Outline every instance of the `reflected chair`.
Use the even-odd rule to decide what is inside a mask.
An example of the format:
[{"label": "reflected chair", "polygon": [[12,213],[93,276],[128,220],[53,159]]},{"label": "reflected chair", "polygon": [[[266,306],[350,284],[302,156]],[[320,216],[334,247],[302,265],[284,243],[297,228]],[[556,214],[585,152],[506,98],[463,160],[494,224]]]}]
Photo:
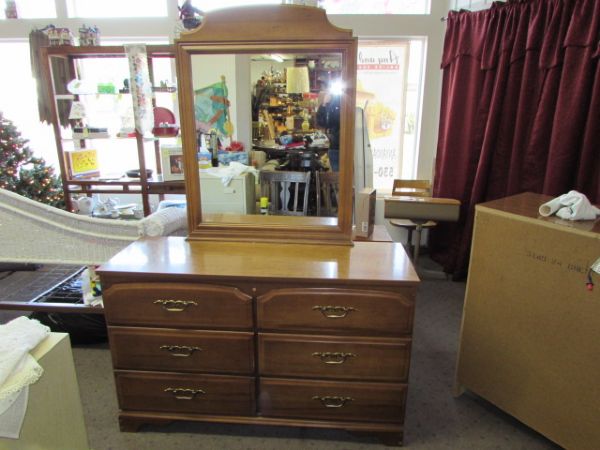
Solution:
[{"label": "reflected chair", "polygon": [[264,125],[262,122],[254,121],[252,123],[252,141],[255,142],[261,141],[263,140],[264,132]]},{"label": "reflected chair", "polygon": [[339,201],[339,172],[325,171],[316,171],[316,187],[317,209],[317,216],[336,217],[337,213]]},{"label": "reflected chair", "polygon": [[[407,246],[414,262],[416,264],[419,256],[421,236],[423,229],[429,229],[436,226],[436,222],[432,220],[398,219],[395,218],[389,221],[391,225],[405,229],[407,232]],[[393,184],[392,197],[431,197],[431,184],[429,180],[413,180],[395,179]],[[415,233],[416,240],[414,248],[412,244],[413,230]]]},{"label": "reflected chair", "polygon": [[261,171],[260,176],[261,196],[270,198],[269,214],[274,215],[288,215],[303,216],[307,215],[310,186],[310,172],[276,171]]}]

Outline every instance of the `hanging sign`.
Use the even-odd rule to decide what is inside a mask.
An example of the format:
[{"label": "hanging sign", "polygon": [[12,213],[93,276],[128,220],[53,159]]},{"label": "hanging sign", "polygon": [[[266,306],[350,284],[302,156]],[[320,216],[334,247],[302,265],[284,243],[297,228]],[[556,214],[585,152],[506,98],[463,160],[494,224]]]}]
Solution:
[{"label": "hanging sign", "polygon": [[373,45],[359,45],[357,64],[357,106],[364,108],[371,147],[373,152],[373,162],[374,174],[373,187],[381,189],[391,189],[394,178],[398,178],[401,171],[406,83],[406,76],[408,52],[408,45],[403,42],[399,44],[388,45],[384,43]]}]

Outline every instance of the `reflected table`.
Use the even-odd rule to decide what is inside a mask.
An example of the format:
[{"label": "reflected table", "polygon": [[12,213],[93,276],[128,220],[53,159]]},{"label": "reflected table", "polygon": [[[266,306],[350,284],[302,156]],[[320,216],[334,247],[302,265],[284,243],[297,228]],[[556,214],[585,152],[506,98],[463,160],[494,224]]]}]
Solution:
[{"label": "reflected table", "polygon": [[324,146],[302,146],[296,147],[274,146],[256,144],[252,146],[254,151],[264,151],[269,159],[283,159],[288,160],[294,157],[301,158],[305,153],[309,152],[320,157],[328,151],[328,147]]}]

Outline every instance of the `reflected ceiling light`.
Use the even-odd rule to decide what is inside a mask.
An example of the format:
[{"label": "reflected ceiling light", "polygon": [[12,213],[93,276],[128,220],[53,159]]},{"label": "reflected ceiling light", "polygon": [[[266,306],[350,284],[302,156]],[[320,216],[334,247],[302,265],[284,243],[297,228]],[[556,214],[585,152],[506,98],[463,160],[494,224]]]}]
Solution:
[{"label": "reflected ceiling light", "polygon": [[281,55],[277,54],[270,54],[271,58],[276,61],[281,63],[284,62],[284,58]]},{"label": "reflected ceiling light", "polygon": [[344,83],[340,80],[334,80],[330,85],[329,90],[330,94],[335,95],[341,95],[343,92],[345,87]]}]

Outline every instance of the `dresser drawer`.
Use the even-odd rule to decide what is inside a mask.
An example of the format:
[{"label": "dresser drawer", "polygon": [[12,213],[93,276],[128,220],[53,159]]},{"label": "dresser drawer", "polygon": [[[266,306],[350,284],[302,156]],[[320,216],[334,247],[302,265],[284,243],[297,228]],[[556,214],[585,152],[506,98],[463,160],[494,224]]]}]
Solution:
[{"label": "dresser drawer", "polygon": [[211,372],[250,374],[254,372],[254,339],[252,333],[238,332],[181,330],[144,328],[109,327],[109,336],[112,352],[113,364],[116,369],[131,369],[164,371]]},{"label": "dresser drawer", "polygon": [[399,384],[371,383],[330,382],[322,381],[302,381],[282,379],[271,379],[261,378],[259,408],[263,416],[295,418],[324,419],[345,421],[402,422],[404,417],[406,394],[406,385]]},{"label": "dresser drawer", "polygon": [[271,334],[261,333],[259,337],[259,364],[261,375],[280,376],[367,380],[380,381],[405,382],[408,376],[410,361],[410,339],[378,339],[362,338],[358,340],[338,337]]},{"label": "dresser drawer", "polygon": [[172,328],[196,328],[221,329],[232,328],[249,330],[253,329],[252,308],[252,298],[236,288],[207,285],[176,283],[125,283],[113,285],[103,293],[106,320],[109,325],[131,325],[164,326]]},{"label": "dresser drawer", "polygon": [[115,376],[119,405],[122,410],[191,413],[222,415],[253,415],[255,411],[254,397],[255,387],[255,379],[247,377],[164,373],[115,371]]},{"label": "dresser drawer", "polygon": [[286,331],[303,333],[308,332],[328,332],[339,334],[407,335],[412,332],[414,309],[414,302],[412,295],[382,291],[337,289],[298,289],[273,290],[258,298],[257,308],[258,326],[260,330]]}]

